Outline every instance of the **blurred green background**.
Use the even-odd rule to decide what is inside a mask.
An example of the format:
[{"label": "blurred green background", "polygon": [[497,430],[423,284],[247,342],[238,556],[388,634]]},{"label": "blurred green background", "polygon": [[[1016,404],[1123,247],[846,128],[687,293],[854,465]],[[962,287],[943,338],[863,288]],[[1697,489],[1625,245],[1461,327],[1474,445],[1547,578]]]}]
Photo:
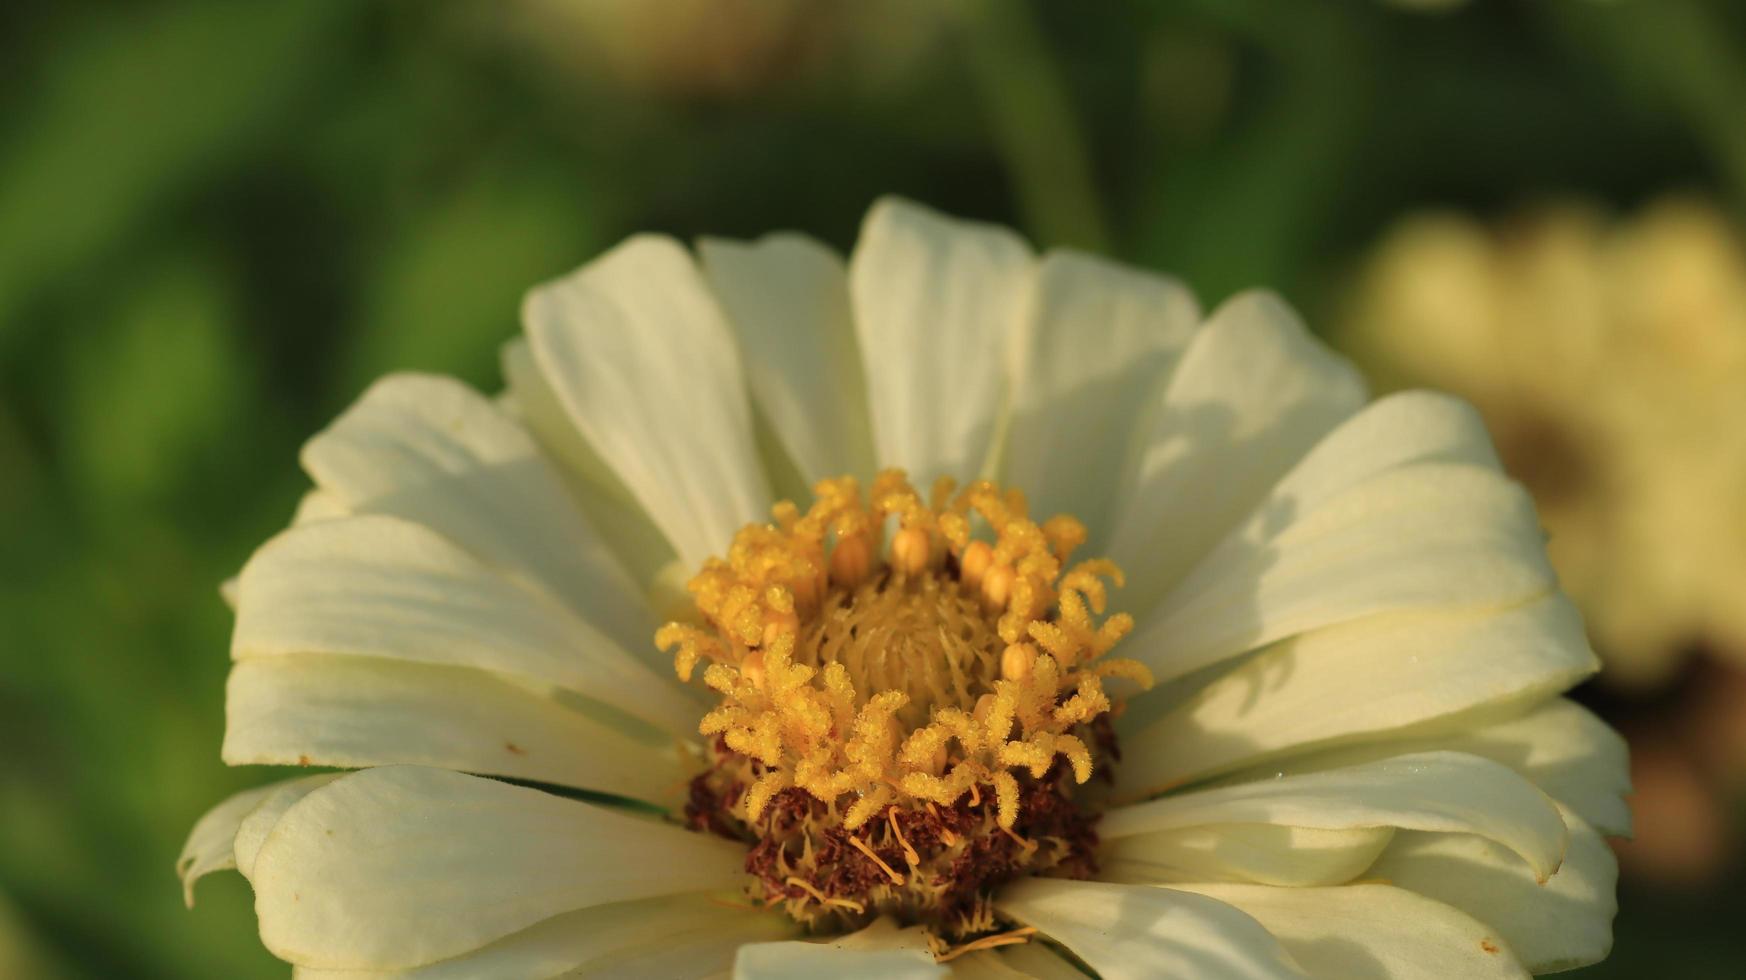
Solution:
[{"label": "blurred green background", "polygon": [[[497,346],[514,332],[520,293],[638,229],[747,236],[793,226],[846,248],[870,199],[887,191],[1016,226],[1041,245],[1080,244],[1183,276],[1208,306],[1246,285],[1272,285],[1322,327],[1334,318],[1357,259],[1396,215],[1429,204],[1493,215],[1535,198],[1570,193],[1627,211],[1669,189],[1707,193],[1738,219],[1746,207],[1746,4],[1686,0],[1477,1],[1433,14],[1379,2],[911,3],[661,2],[659,17],[564,2],[59,2],[0,6],[0,975],[231,978],[287,974],[257,944],[248,887],[233,874],[207,880],[194,911],[184,910],[172,863],[194,818],[227,793],[269,777],[218,763],[229,618],[215,587],[287,519],[303,486],[296,449],[382,371],[442,370],[495,389]],[[1731,864],[1693,884],[1625,881],[1615,958],[1583,976],[1739,977],[1742,888]],[[1648,704],[1597,695],[1604,711],[1653,718],[1666,714],[1666,693]]]}]

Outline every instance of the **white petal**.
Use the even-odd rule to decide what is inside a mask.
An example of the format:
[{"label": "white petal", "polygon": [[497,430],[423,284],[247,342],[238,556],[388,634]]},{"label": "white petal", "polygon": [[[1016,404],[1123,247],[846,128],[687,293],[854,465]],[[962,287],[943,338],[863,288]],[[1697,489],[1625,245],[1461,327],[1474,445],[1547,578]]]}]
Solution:
[{"label": "white petal", "polygon": [[1426,738],[1425,743],[1495,759],[1516,769],[1604,835],[1629,836],[1632,831],[1631,811],[1624,797],[1631,792],[1628,747],[1624,738],[1590,711],[1564,698],[1553,699],[1518,717],[1440,739]]},{"label": "white petal", "polygon": [[290,522],[291,526],[348,516],[352,512],[346,500],[336,493],[324,490],[319,487],[308,491],[301,497]]},{"label": "white petal", "polygon": [[1107,554],[1128,572],[1127,607],[1136,610],[1149,609],[1329,430],[1364,404],[1365,390],[1357,371],[1310,335],[1295,314],[1271,293],[1245,293],[1221,305],[1191,341],[1153,413],[1141,429],[1136,454],[1123,477]]},{"label": "white petal", "polygon": [[638,583],[653,581],[666,565],[677,562],[677,554],[635,496],[583,438],[537,364],[527,339],[519,336],[503,346],[501,357],[503,374],[519,418],[554,463],[567,486],[601,536]]},{"label": "white petal", "polygon": [[1631,790],[1627,745],[1622,737],[1586,709],[1563,698],[1552,698],[1494,719],[1474,720],[1471,724],[1445,731],[1433,724],[1430,731],[1405,733],[1366,742],[1275,759],[1252,771],[1233,774],[1234,779],[1284,772],[1288,774],[1317,771],[1369,762],[1408,752],[1454,751],[1491,759],[1517,771],[1607,836],[1629,836],[1632,818],[1624,797]]},{"label": "white petal", "polygon": [[[1028,975],[1012,966],[995,951],[981,951],[963,955],[950,962],[948,975],[954,980],[1027,980]],[[1083,977],[1081,973],[1076,980]]]},{"label": "white petal", "polygon": [[997,954],[1011,967],[1036,980],[1084,980],[1086,975],[1076,966],[1038,940],[1026,944],[1000,949]]},{"label": "white petal", "polygon": [[1139,632],[1122,645],[1126,655],[1144,661],[1161,681],[1179,677],[1218,661],[1292,635],[1389,610],[1509,604],[1546,592],[1555,585],[1532,502],[1521,488],[1488,467],[1461,464],[1419,463],[1385,472],[1331,498],[1306,515],[1279,514],[1267,539],[1258,542],[1235,533],[1214,550],[1150,616]]},{"label": "white petal", "polygon": [[[316,488],[305,492],[300,499],[288,526],[293,527],[312,522],[349,516],[350,512],[341,499],[334,494]],[[233,613],[236,609],[240,587],[240,573],[222,581],[219,591],[222,598]]]},{"label": "white petal", "polygon": [[734,888],[742,874],[743,846],[524,788],[437,769],[393,767],[350,774],[310,794],[287,811],[260,850],[253,873],[263,943],[279,957],[299,964],[334,969],[380,969],[416,966],[463,954],[562,913],[590,906],[683,892]]},{"label": "white petal", "polygon": [[199,879],[212,872],[236,868],[233,846],[240,826],[251,811],[286,783],[275,783],[242,791],[233,795],[209,810],[196,822],[175,865],[184,887],[185,904],[192,909],[194,903],[194,886]]},{"label": "white petal", "polygon": [[559,784],[663,803],[678,797],[685,778],[672,749],[631,738],[619,729],[559,703],[556,697],[483,671],[361,657],[300,655],[239,662],[228,680],[223,758],[229,764],[316,765],[354,767],[390,764],[419,764]]},{"label": "white petal", "polygon": [[648,650],[657,622],[644,601],[644,588],[634,582],[592,527],[528,433],[480,395],[454,379],[421,375],[394,375],[377,382],[343,415],[303,447],[303,466],[320,487],[354,513],[383,513],[428,526],[483,560],[533,580],[628,651]]},{"label": "white petal", "polygon": [[1402,889],[1373,884],[1318,888],[1277,888],[1263,885],[1209,884],[1183,887],[1233,905],[1256,919],[1278,939],[1309,975],[1320,980],[1448,980],[1452,978],[1520,978],[1528,975],[1498,933],[1455,909]]},{"label": "white petal", "polygon": [[1165,888],[1037,878],[1026,878],[1005,886],[995,897],[1000,911],[1062,943],[1106,980],[1122,980],[1163,977],[1269,978],[1304,976],[1289,956],[1257,921],[1225,904],[1188,893]]},{"label": "white petal", "polygon": [[600,976],[703,977],[731,969],[734,954],[740,944],[769,940],[796,931],[792,921],[778,914],[730,909],[702,895],[678,895],[585,908],[558,916],[460,957],[406,970],[360,972],[301,968],[297,980],[533,980]]},{"label": "white petal", "polygon": [[932,980],[949,976],[949,969],[936,963],[928,947],[926,931],[918,928],[898,929],[889,919],[880,919],[862,930],[836,939],[824,941],[795,941],[753,944],[742,947],[734,963],[734,980],[806,980],[827,976],[835,980]]},{"label": "white petal", "polygon": [[1120,772],[1125,791],[1137,795],[1290,752],[1369,737],[1503,703],[1565,690],[1599,667],[1587,643],[1579,614],[1563,595],[1554,593],[1514,607],[1387,613],[1301,634],[1250,658],[1143,728],[1123,732],[1124,763]]},{"label": "white petal", "polygon": [[843,950],[829,943],[790,941],[777,943],[758,943],[741,946],[735,959],[734,980],[810,980],[827,976],[836,980],[933,980],[951,975],[946,968],[935,963],[932,956],[925,952],[862,950]]},{"label": "white petal", "polygon": [[1053,951],[1039,935],[1028,942],[962,955],[949,961],[950,975],[955,980],[1087,980],[1087,975],[1061,955]]},{"label": "white petal", "polygon": [[1199,314],[1193,295],[1179,282],[1073,251],[1051,251],[1039,262],[1032,326],[1021,334],[1029,347],[1022,353],[1005,456],[1005,481],[1025,491],[1035,516],[1071,513],[1094,531],[1087,549],[1100,554],[1109,507],[1144,405],[1166,381],[1198,324]]},{"label": "white petal", "polygon": [[275,784],[270,793],[248,812],[237,829],[233,842],[233,860],[240,873],[252,883],[256,858],[268,836],[287,810],[312,792],[347,773],[319,773],[318,774]]},{"label": "white petal", "polygon": [[1616,911],[1617,860],[1604,840],[1569,810],[1564,813],[1572,832],[1569,853],[1559,872],[1542,885],[1508,851],[1483,838],[1470,835],[1401,832],[1371,871],[1375,877],[1443,902],[1493,926],[1526,967],[1536,973],[1557,972],[1595,963],[1607,957],[1612,945],[1612,922]]},{"label": "white petal", "polygon": [[1330,830],[1256,823],[1210,825],[1121,837],[1109,842],[1101,853],[1099,880],[1132,883],[1239,881],[1295,887],[1346,883],[1362,874],[1385,848],[1395,832],[1391,827],[1355,827]]},{"label": "white petal", "polygon": [[763,941],[792,932],[780,923],[765,923],[760,926],[738,925],[652,941],[603,959],[591,961],[579,969],[565,974],[564,978],[591,978],[595,980],[617,980],[629,976],[701,978],[699,980],[728,980],[738,953],[746,944]]},{"label": "white petal", "polygon": [[656,236],[635,236],[569,276],[532,291],[524,304],[524,324],[537,364],[582,436],[633,492],[688,566],[697,568],[709,555],[723,553],[735,532],[747,523],[766,520],[772,498],[758,459],[737,348],[717,304],[690,256],[673,240]]},{"label": "white petal", "polygon": [[1176,795],[1110,811],[1098,825],[1103,839],[1210,824],[1252,822],[1335,830],[1362,827],[1396,827],[1406,829],[1476,833],[1504,844],[1522,857],[1541,879],[1557,870],[1569,836],[1553,801],[1518,774],[1491,760],[1449,752],[1433,752],[1402,756],[1333,770],[1267,779]]},{"label": "white petal", "polygon": [[390,517],[371,515],[309,524],[283,533],[258,550],[243,571],[232,652],[239,659],[306,653],[352,654],[475,667],[560,686],[613,705],[676,733],[690,732],[696,722],[696,705],[679,689],[552,598],[485,565],[426,527]]},{"label": "white petal", "polygon": [[991,455],[1007,400],[1015,341],[1029,301],[1034,264],[1029,248],[1008,229],[949,218],[910,202],[887,198],[876,203],[867,215],[850,262],[850,291],[866,374],[874,442],[880,467],[904,467],[918,487],[926,488],[942,474],[962,481],[980,476]]},{"label": "white petal", "polygon": [[875,466],[862,363],[856,340],[844,264],[832,250],[804,236],[777,233],[750,243],[705,238],[697,247],[701,263],[739,339],[753,396],[809,486],[820,479],[847,474],[871,477]]},{"label": "white petal", "polygon": [[1256,542],[1277,531],[1278,516],[1308,514],[1341,492],[1390,470],[1414,463],[1436,462],[1465,464],[1497,470],[1500,466],[1483,421],[1469,404],[1448,395],[1427,390],[1393,393],[1369,404],[1326,435],[1272,489],[1237,532]]}]

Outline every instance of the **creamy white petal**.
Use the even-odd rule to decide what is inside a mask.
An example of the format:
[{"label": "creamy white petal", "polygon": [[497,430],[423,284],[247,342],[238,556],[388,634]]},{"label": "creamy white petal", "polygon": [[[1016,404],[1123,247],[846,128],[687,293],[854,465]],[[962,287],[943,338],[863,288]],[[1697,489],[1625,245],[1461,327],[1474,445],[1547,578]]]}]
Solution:
[{"label": "creamy white petal", "polygon": [[562,913],[591,906],[690,891],[733,889],[742,875],[743,846],[521,787],[437,769],[391,766],[352,774],[315,791],[287,810],[256,856],[254,878],[262,940],[273,953],[296,964],[334,969],[388,969],[422,965],[461,955]]},{"label": "creamy white petal", "polygon": [[793,922],[780,914],[730,909],[704,895],[677,895],[591,907],[560,915],[462,956],[406,970],[361,972],[300,968],[298,980],[546,980],[561,975],[567,978],[593,976],[703,977],[731,969],[734,953],[740,944],[775,939],[796,931]]},{"label": "creamy white petal", "polygon": [[849,301],[847,273],[841,258],[829,248],[803,235],[771,234],[751,243],[707,238],[698,243],[699,259],[743,348],[750,391],[809,486],[820,479],[846,474],[870,477],[875,466],[863,368]]},{"label": "creamy white petal", "polygon": [[1557,697],[1515,718],[1439,740],[1445,747],[1494,759],[1515,768],[1605,836],[1629,836],[1632,831],[1632,814],[1625,798],[1631,791],[1628,747],[1624,737],[1581,705]]},{"label": "creamy white petal", "polygon": [[238,867],[234,854],[234,843],[240,826],[257,806],[287,783],[279,782],[238,792],[209,810],[196,822],[177,861],[177,872],[183,884],[185,902],[190,909],[194,904],[194,888],[198,880],[208,874]]},{"label": "creamy white petal", "polygon": [[348,516],[352,511],[346,499],[337,493],[317,487],[308,491],[301,497],[292,517],[291,526]]},{"label": "creamy white petal", "polygon": [[645,584],[654,580],[668,563],[677,563],[676,551],[624,483],[583,438],[537,364],[527,339],[519,336],[505,344],[501,353],[502,371],[519,418],[554,463],[567,486],[600,535],[637,582]]},{"label": "creamy white petal", "polygon": [[1286,978],[1304,976],[1278,942],[1252,918],[1221,902],[1166,888],[1027,877],[1006,886],[995,897],[998,910],[1062,943],[1106,980],[1136,980],[1161,977]]},{"label": "creamy white petal", "polygon": [[694,977],[700,980],[729,980],[738,952],[748,943],[767,940],[781,933],[773,927],[757,928],[733,926],[674,937],[672,941],[656,940],[600,961],[592,961],[577,970],[564,974],[565,978],[589,978],[593,980],[618,980],[625,977]]},{"label": "creamy white petal", "polygon": [[1452,978],[1517,978],[1529,976],[1498,933],[1459,911],[1406,890],[1378,884],[1299,889],[1237,884],[1180,886],[1227,903],[1254,917],[1284,946],[1309,975],[1320,980],[1448,980]]},{"label": "creamy white petal", "polygon": [[378,380],[356,403],[302,448],[303,467],[323,490],[352,512],[388,514],[428,526],[483,560],[534,581],[628,651],[648,648],[657,622],[646,604],[643,586],[635,583],[593,528],[529,434],[482,396],[457,380],[436,376],[401,374]]},{"label": "creamy white petal", "polygon": [[1520,707],[1498,718],[1476,719],[1471,724],[1447,730],[1433,724],[1430,731],[1400,733],[1361,743],[1275,759],[1253,770],[1233,774],[1233,779],[1256,778],[1277,772],[1306,773],[1369,762],[1408,752],[1454,751],[1490,759],[1514,769],[1607,836],[1630,836],[1632,815],[1624,798],[1631,790],[1627,745],[1623,737],[1586,709],[1564,698],[1551,698],[1526,708]]},{"label": "creamy white petal", "polygon": [[1011,967],[1036,980],[1084,980],[1086,975],[1075,965],[1051,949],[1043,941],[1033,941],[1024,945],[1004,948],[997,954]]},{"label": "creamy white petal", "polygon": [[1027,980],[1027,974],[1010,965],[995,951],[981,951],[963,955],[949,962],[949,975],[954,980]]},{"label": "creamy white petal", "polygon": [[962,955],[949,961],[950,975],[954,980],[1086,980],[1087,975],[1059,954],[1051,950],[1039,933],[1030,942]]},{"label": "creamy white petal", "polygon": [[1557,972],[1595,963],[1607,957],[1612,945],[1612,922],[1616,911],[1617,860],[1604,840],[1571,811],[1563,812],[1572,834],[1569,852],[1560,870],[1545,883],[1538,883],[1514,856],[1493,842],[1473,835],[1402,832],[1371,870],[1375,877],[1435,899],[1493,926],[1526,967],[1536,973]]},{"label": "creamy white petal", "polygon": [[1006,228],[950,218],[910,202],[885,198],[870,209],[850,261],[849,284],[859,344],[865,366],[873,436],[880,467],[904,467],[917,486],[926,488],[942,474],[962,481],[979,476],[990,458],[1010,396],[1009,379],[1032,285],[1033,258],[1027,245]]},{"label": "creamy white petal", "polygon": [[1006,482],[1025,490],[1034,516],[1071,513],[1091,529],[1088,552],[1101,553],[1117,476],[1128,454],[1144,404],[1162,387],[1198,324],[1199,310],[1192,293],[1179,282],[1079,252],[1059,250],[1047,253],[1038,265],[1035,302],[1029,328],[1020,335],[1027,345],[1021,353],[1004,461]]},{"label": "creamy white petal", "polygon": [[733,980],[806,980],[827,976],[835,980],[929,980],[950,976],[948,969],[936,963],[927,944],[927,933],[921,928],[898,929],[889,919],[881,919],[854,933],[825,941],[794,941],[752,944],[742,947],[734,962]]},{"label": "creamy white petal", "polygon": [[1326,435],[1270,491],[1235,533],[1257,542],[1280,530],[1279,520],[1311,512],[1341,492],[1389,470],[1416,463],[1438,462],[1463,464],[1496,470],[1499,466],[1485,423],[1471,406],[1457,398],[1430,390],[1393,393],[1370,403]]},{"label": "creamy white petal", "polygon": [[[294,527],[315,521],[333,519],[347,516],[351,513],[342,500],[335,494],[316,488],[305,492],[299,501],[288,526]],[[221,597],[234,613],[236,608],[240,587],[240,573],[223,581],[219,589]]]},{"label": "creamy white petal", "polygon": [[342,772],[318,774],[275,784],[270,793],[248,812],[237,829],[233,842],[233,864],[244,877],[252,882],[256,858],[267,837],[287,810],[310,793],[346,774]]},{"label": "creamy white petal", "polygon": [[1322,436],[1365,403],[1364,383],[1350,364],[1314,339],[1286,304],[1268,293],[1245,293],[1220,306],[1190,342],[1160,399],[1142,426],[1133,458],[1125,465],[1107,552],[1127,573],[1126,607],[1137,611],[1150,608],[1214,546]]},{"label": "creamy white petal", "polygon": [[935,963],[932,956],[925,952],[877,950],[843,950],[829,943],[789,941],[785,942],[749,944],[740,948],[735,959],[734,980],[809,980],[827,976],[836,980],[930,980],[951,976],[946,968]]},{"label": "creamy white petal", "polygon": [[1386,847],[1396,831],[1390,827],[1357,827],[1328,829],[1255,823],[1217,824],[1126,836],[1110,841],[1101,852],[1098,880],[1131,883],[1241,881],[1292,887],[1341,884],[1360,876]]},{"label": "creamy white petal", "polygon": [[660,803],[678,798],[685,778],[672,747],[636,740],[620,729],[558,702],[555,691],[542,692],[485,671],[347,656],[291,655],[236,663],[227,684],[227,723],[222,755],[227,764],[317,765],[351,767],[393,764],[419,764],[573,786]]},{"label": "creamy white petal", "polygon": [[1520,775],[1492,760],[1450,752],[1428,752],[1391,758],[1343,768],[1263,780],[1186,793],[1112,810],[1102,819],[1097,830],[1104,839],[1211,824],[1254,822],[1332,830],[1362,827],[1378,827],[1475,833],[1500,842],[1522,857],[1540,878],[1550,877],[1560,863],[1569,836],[1554,802]]},{"label": "creamy white petal", "polygon": [[530,292],[524,306],[524,328],[539,368],[584,439],[630,489],[688,566],[699,567],[708,556],[722,552],[736,531],[746,523],[766,520],[772,496],[759,464],[738,352],[719,308],[691,257],[672,239],[646,235],[632,238],[568,276]]},{"label": "creamy white petal", "polygon": [[1556,580],[1545,556],[1542,534],[1529,496],[1518,486],[1491,468],[1464,464],[1422,463],[1393,469],[1334,496],[1306,515],[1281,515],[1276,529],[1260,542],[1235,534],[1219,545],[1147,619],[1141,629],[1122,646],[1126,655],[1144,661],[1161,681],[1179,677],[1220,660],[1302,632],[1390,610],[1514,603],[1553,589]]},{"label": "creamy white petal", "polygon": [[369,515],[311,524],[286,531],[259,549],[243,570],[232,652],[240,660],[300,653],[354,654],[480,668],[564,687],[615,706],[676,733],[688,733],[696,723],[696,706],[686,694],[554,599],[487,566],[429,528],[392,517]]},{"label": "creamy white petal", "polygon": [[1298,635],[1250,658],[1148,724],[1121,734],[1126,757],[1120,774],[1125,788],[1137,795],[1290,752],[1369,737],[1459,715],[1484,706],[1543,696],[1569,688],[1599,667],[1587,643],[1580,615],[1562,594],[1552,593],[1516,606],[1386,613]]}]

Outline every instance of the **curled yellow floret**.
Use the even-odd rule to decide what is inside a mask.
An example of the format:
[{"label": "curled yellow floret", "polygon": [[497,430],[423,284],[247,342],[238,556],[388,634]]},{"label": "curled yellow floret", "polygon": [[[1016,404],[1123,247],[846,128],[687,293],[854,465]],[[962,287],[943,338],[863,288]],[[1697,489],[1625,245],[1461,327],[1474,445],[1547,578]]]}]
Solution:
[{"label": "curled yellow floret", "polygon": [[1012,828],[1019,814],[1019,772],[1039,779],[1060,759],[1079,783],[1090,779],[1096,762],[1087,727],[1114,707],[1104,685],[1111,677],[1149,687],[1151,678],[1141,663],[1105,656],[1133,626],[1129,615],[1106,614],[1109,584],[1121,585],[1121,571],[1104,559],[1067,563],[1087,536],[1082,523],[1063,515],[1038,523],[1029,518],[1023,494],[982,480],[961,489],[942,479],[925,502],[900,469],[880,472],[865,495],[853,478],[824,479],[814,487],[815,501],[804,513],[787,501],[773,508],[773,523],[744,527],[723,557],[709,560],[688,585],[704,624],[669,623],[655,637],[687,681],[704,664],[703,681],[721,696],[698,729],[756,764],[756,778],[743,798],[746,818],[755,822],[778,794],[795,787],[843,811],[843,826],[854,831],[893,806],[952,805],[966,796],[993,796],[1001,828]]}]

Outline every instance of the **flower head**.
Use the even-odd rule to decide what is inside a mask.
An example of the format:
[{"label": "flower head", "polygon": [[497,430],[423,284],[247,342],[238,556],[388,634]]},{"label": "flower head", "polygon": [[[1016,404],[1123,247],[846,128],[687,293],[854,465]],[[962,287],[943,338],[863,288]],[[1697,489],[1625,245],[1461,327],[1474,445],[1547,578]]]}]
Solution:
[{"label": "flower head", "polygon": [[238,577],[225,761],[341,767],[233,797],[200,821],[183,856],[184,880],[233,865],[252,881],[264,943],[310,976],[793,976],[1098,975],[1507,976],[1592,962],[1609,948],[1615,866],[1601,836],[1626,832],[1623,743],[1559,693],[1595,669],[1578,618],[1556,587],[1526,495],[1501,474],[1484,430],[1459,401],[1417,392],[1369,403],[1358,377],[1269,295],[1241,295],[1204,319],[1178,283],[1071,252],[1036,256],[1011,233],[889,200],[874,206],[850,261],[792,234],[686,250],[666,238],[638,237],[527,299],[524,337],[505,350],[508,392],[495,402],[441,378],[398,376],[380,382],[304,451],[314,487],[290,529],[261,548]]}]

